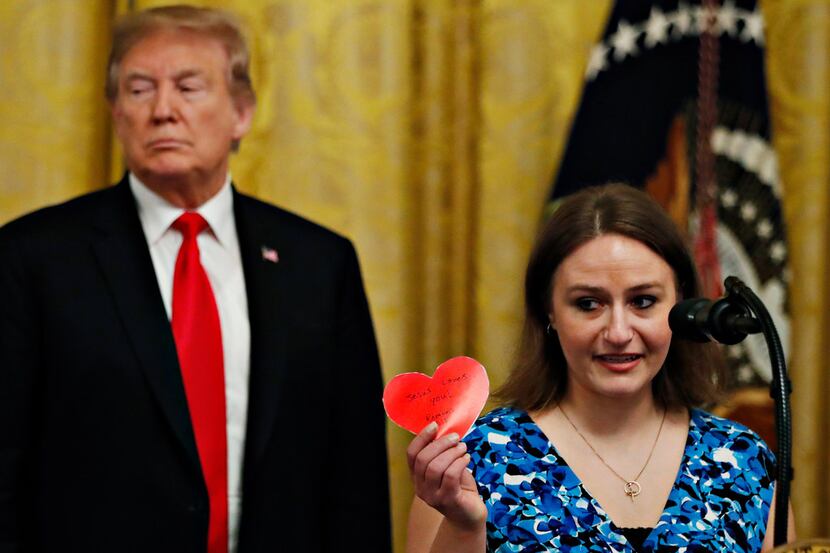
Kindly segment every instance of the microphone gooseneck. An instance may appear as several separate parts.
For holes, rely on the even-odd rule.
[[[791,465],[792,443],[792,425],[789,398],[791,388],[786,369],[786,363],[780,339],[769,312],[756,294],[737,277],[729,276],[723,281],[727,295],[715,301],[704,298],[694,298],[682,301],[672,308],[669,315],[669,325],[675,337],[700,342],[716,341],[728,345],[733,345],[743,340],[748,334],[763,333],[770,358],[773,378],[770,387],[770,394],[775,402],[777,451],[775,520],[774,527],[774,546],[786,543],[790,486],[793,475]]]

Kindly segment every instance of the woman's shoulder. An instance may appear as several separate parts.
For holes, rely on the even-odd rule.
[[[743,424],[733,420],[719,416],[707,411],[700,409],[691,409],[690,414],[693,428],[697,428],[700,433],[708,433],[715,432],[731,438],[747,436],[763,443],[763,441],[757,433]]]
[[[505,472],[509,472],[508,482],[519,483],[525,479],[524,475],[534,474],[540,470],[540,466],[558,465],[559,459],[545,435],[526,411],[513,407],[501,407],[489,412],[477,420],[468,434],[464,438],[470,458],[470,467],[480,486],[500,482]]]
[[[470,433],[477,431],[487,430],[499,433],[508,433],[528,423],[530,419],[526,412],[520,409],[510,406],[504,406],[493,409],[477,419],[472,426]]]
[[[524,436],[532,434],[535,425],[529,415],[523,410],[509,406],[494,409],[477,419],[464,439],[470,449],[487,442],[491,447],[497,447],[516,440],[519,435]]]
[[[692,409],[691,414],[691,420],[689,442],[697,450],[707,450],[713,458],[730,462],[742,459],[758,459],[765,465],[766,470],[770,469],[775,460],[771,449],[757,433],[741,423],[698,409]]]
[[[489,425],[505,425],[520,424],[522,418],[528,416],[525,411],[512,406],[502,406],[493,409],[477,419],[474,426]]]

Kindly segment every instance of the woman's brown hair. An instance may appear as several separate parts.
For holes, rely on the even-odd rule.
[[[553,406],[563,397],[567,387],[567,366],[557,337],[546,333],[551,302],[553,276],[561,262],[578,247],[596,237],[607,234],[619,234],[641,242],[663,258],[674,271],[680,299],[699,296],[699,285],[693,261],[682,235],[666,212],[644,192],[623,184],[610,184],[586,189],[564,199],[541,229],[527,268],[525,280],[525,320],[517,359],[508,378],[495,395],[503,402],[528,411],[534,411]],[[668,407],[694,407],[713,402],[719,399],[724,381],[724,365],[715,344],[700,344],[673,339],[664,365],[651,384],[656,401]]]

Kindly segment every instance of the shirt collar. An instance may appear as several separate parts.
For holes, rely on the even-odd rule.
[[[129,184],[136,201],[139,217],[149,244],[154,244],[162,237],[172,224],[185,210],[172,204],[150,189],[133,174],[129,172]],[[230,174],[228,174],[220,191],[194,211],[204,217],[217,240],[225,247],[229,244],[234,232],[233,199]]]

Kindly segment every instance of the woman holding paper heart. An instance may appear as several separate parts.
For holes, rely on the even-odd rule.
[[[416,493],[410,518],[408,553],[432,552],[535,551],[764,551],[772,548],[773,454],[757,435],[741,425],[702,411],[699,406],[715,402],[725,378],[715,345],[674,341],[668,325],[668,312],[679,299],[700,295],[692,259],[678,230],[659,205],[642,192],[623,184],[589,188],[566,199],[543,228],[529,263],[525,283],[526,317],[518,360],[498,396],[506,405],[480,418],[463,440],[453,434],[436,439],[437,426],[426,427],[412,442],[407,453]]]

